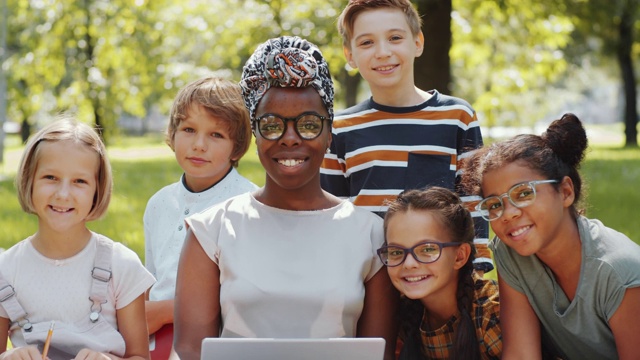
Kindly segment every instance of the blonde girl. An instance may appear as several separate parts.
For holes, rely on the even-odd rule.
[[[89,126],[75,121],[69,117],[63,117],[40,130],[28,143],[20,163],[16,181],[20,203],[24,211],[38,216],[38,228],[35,234],[16,244],[0,255],[0,332],[10,337],[13,348],[0,354],[0,359],[42,359],[43,345],[50,327],[54,324],[54,329],[47,355],[51,359],[148,359],[149,355],[144,303],[144,293],[154,282],[153,276],[145,270],[136,254],[124,246],[87,229],[86,222],[101,218],[106,212],[111,198],[112,176],[104,145],[96,132]],[[0,337],[0,349],[6,349],[7,337]]]

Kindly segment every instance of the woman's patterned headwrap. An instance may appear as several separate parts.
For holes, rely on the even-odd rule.
[[[327,63],[323,57],[321,52],[317,46],[299,37],[285,36],[268,40],[256,49],[245,65],[240,83],[245,104],[249,110],[251,119],[254,119],[258,104],[268,89],[273,86],[280,87],[303,87],[312,86],[319,94],[328,112],[330,118],[333,119],[333,100],[334,94],[333,85]]]

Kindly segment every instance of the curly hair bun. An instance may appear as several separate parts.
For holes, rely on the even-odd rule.
[[[577,116],[571,113],[566,113],[558,120],[553,121],[548,128],[546,132],[540,136],[543,140],[564,163],[573,168],[578,167],[585,155],[585,151],[588,145],[587,135],[582,123]]]

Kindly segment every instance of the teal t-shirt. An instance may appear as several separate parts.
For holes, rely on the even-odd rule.
[[[605,226],[598,220],[579,217],[577,221],[582,247],[582,261],[578,286],[573,301],[569,301],[550,269],[535,256],[522,257],[496,237],[490,245],[493,251],[499,275],[509,285],[526,296],[541,322],[543,341],[546,347],[554,348],[560,357],[571,359],[618,359],[614,337],[607,322],[615,312],[620,304],[627,288],[640,287],[640,247],[623,234]]]

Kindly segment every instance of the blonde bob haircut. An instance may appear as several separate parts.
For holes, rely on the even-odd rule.
[[[69,141],[81,146],[85,146],[95,151],[99,156],[99,168],[96,177],[96,192],[94,196],[92,208],[87,217],[87,221],[99,219],[106,213],[110,202],[113,184],[111,167],[107,157],[105,146],[97,132],[87,124],[77,122],[74,118],[68,115],[60,115],[55,121],[38,131],[28,142],[21,159],[15,181],[20,205],[25,212],[35,214],[32,196],[34,177],[40,156],[41,143],[46,142]]]
[[[237,167],[240,159],[247,151],[250,145],[251,137],[251,126],[248,112],[241,94],[241,89],[238,84],[218,77],[205,77],[188,84],[179,91],[174,100],[170,113],[170,118],[166,134],[166,142],[174,152],[175,135],[180,123],[189,116],[189,111],[192,105],[201,105],[209,115],[223,121],[227,125],[230,137],[233,143],[233,150],[231,156],[231,163],[233,167]]]

